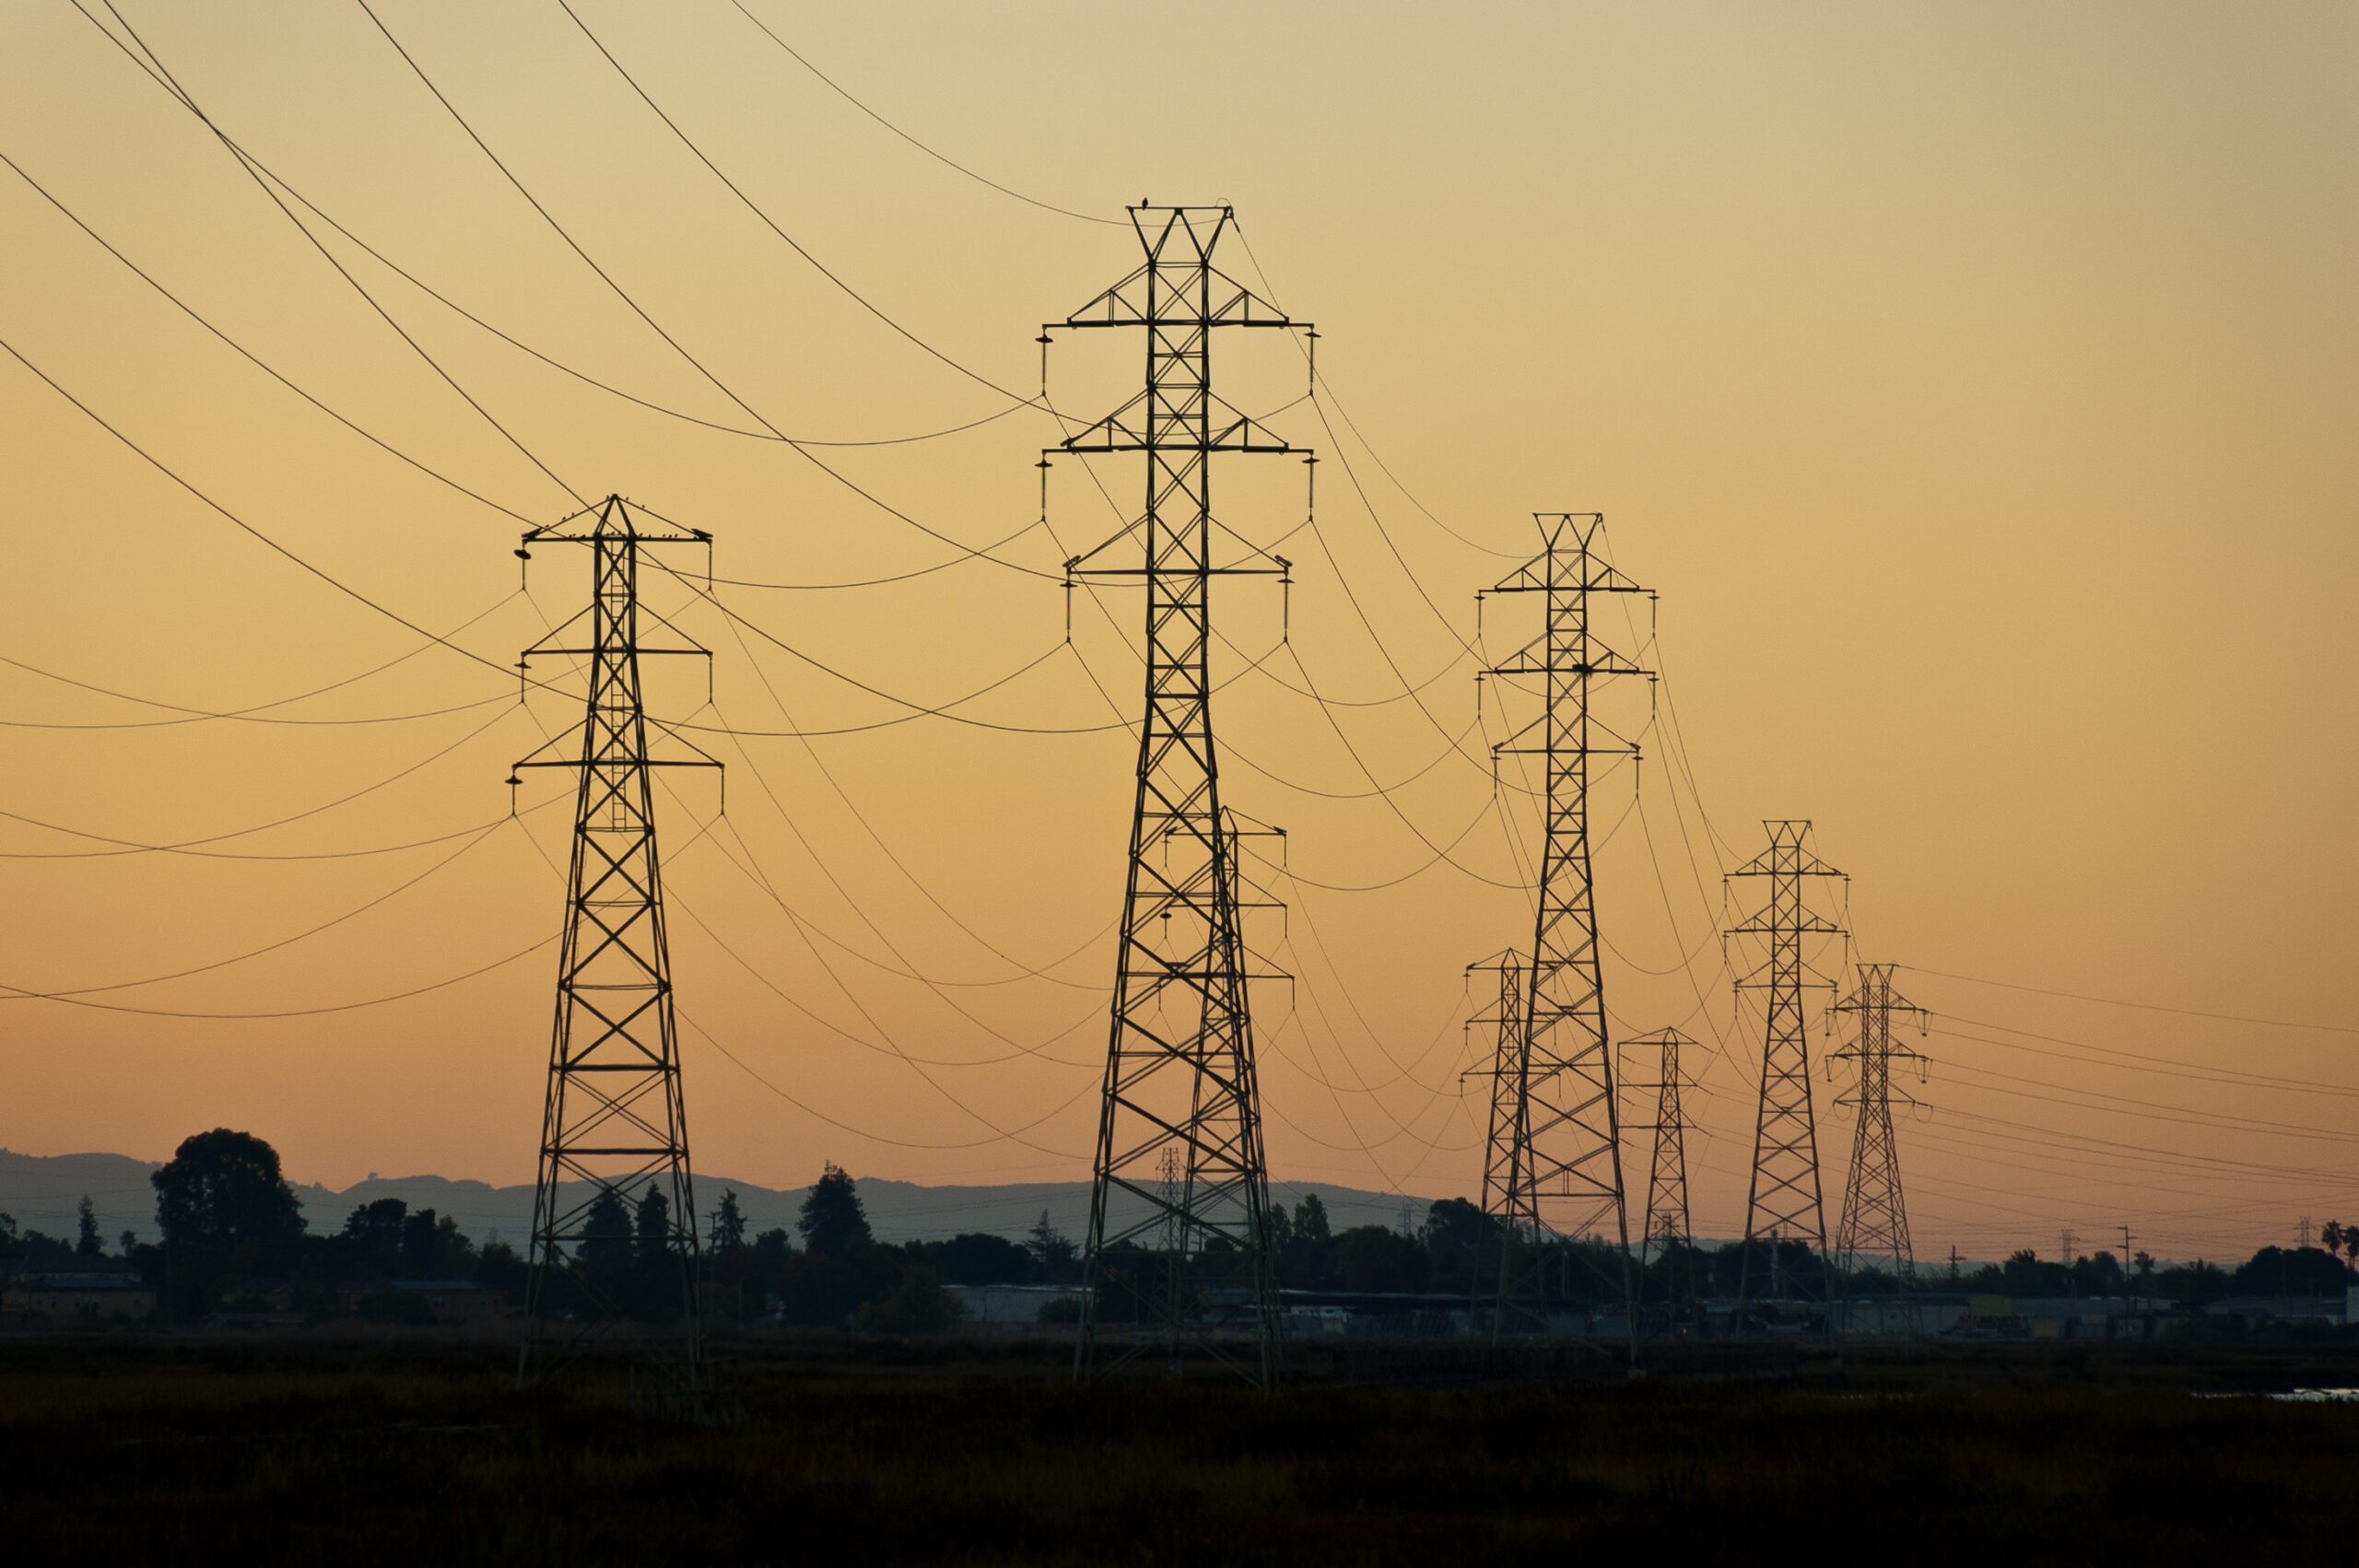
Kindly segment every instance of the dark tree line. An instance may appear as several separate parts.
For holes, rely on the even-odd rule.
[[[477,1246],[451,1218],[388,1198],[358,1206],[336,1232],[311,1232],[275,1150],[259,1137],[221,1128],[190,1137],[152,1177],[163,1245],[141,1244],[127,1231],[111,1257],[87,1197],[72,1240],[24,1230],[0,1213],[0,1265],[25,1270],[118,1267],[138,1271],[182,1322],[219,1307],[266,1305],[235,1293],[241,1281],[283,1281],[299,1309],[321,1314],[352,1299],[355,1282],[464,1280],[521,1301],[527,1263],[504,1242]],[[716,1320],[910,1332],[947,1327],[961,1311],[944,1285],[1072,1285],[1082,1277],[1078,1250],[1044,1214],[1021,1243],[982,1232],[896,1245],[875,1241],[852,1177],[830,1163],[804,1196],[794,1227],[750,1235],[734,1191],[723,1191],[708,1222],[698,1288]],[[2330,1224],[2323,1247],[2264,1247],[2234,1270],[2201,1261],[2165,1267],[2140,1252],[2125,1266],[2105,1250],[2063,1265],[2026,1250],[1954,1280],[1930,1269],[1905,1283],[1869,1267],[1836,1281],[1850,1293],[1946,1288],[2024,1297],[2146,1296],[2200,1306],[2230,1295],[2334,1295],[2359,1278],[2340,1254],[2345,1246],[2359,1258],[2359,1230]],[[1306,1292],[1464,1295],[1493,1287],[1500,1262],[1500,1229],[1464,1199],[1434,1201],[1413,1230],[1369,1224],[1335,1230],[1319,1196],[1269,1214],[1278,1286]],[[555,1309],[668,1322],[683,1311],[684,1280],[668,1199],[652,1182],[636,1195],[607,1188],[593,1200],[576,1255],[551,1278]],[[1673,1246],[1650,1259],[1636,1284],[1650,1314],[1704,1296],[1735,1296],[1824,1299],[1828,1286],[1824,1258],[1802,1243]],[[1136,1242],[1109,1248],[1101,1262],[1101,1314],[1115,1322],[1135,1316],[1179,1283],[1200,1297],[1251,1283],[1243,1253],[1215,1240],[1176,1281],[1166,1252]],[[1539,1283],[1543,1311],[1614,1310],[1624,1299],[1625,1262],[1618,1249],[1601,1242],[1555,1240],[1519,1251],[1519,1276]],[[414,1293],[380,1292],[358,1298],[364,1314],[399,1318],[423,1314]]]

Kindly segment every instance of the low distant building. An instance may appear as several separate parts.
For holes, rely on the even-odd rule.
[[[2212,1321],[2252,1327],[2272,1324],[2341,1327],[2347,1321],[2350,1301],[2359,1293],[2347,1289],[2343,1297],[2231,1296],[2206,1305],[2204,1315]]]
[[[487,1321],[504,1316],[504,1301],[499,1293],[486,1291],[470,1280],[397,1280],[387,1281],[385,1288],[422,1297],[438,1324],[457,1324]]]
[[[144,1320],[155,1312],[157,1296],[137,1276],[111,1273],[68,1271],[20,1276],[9,1281],[0,1294],[0,1321],[21,1327],[62,1327],[88,1322],[127,1322]]]
[[[1922,1292],[1854,1295],[1839,1298],[1834,1305],[1836,1333],[1844,1337],[1903,1339],[1947,1332],[1972,1315],[1974,1298],[1964,1293]]]
[[[945,1285],[945,1292],[965,1308],[967,1323],[1009,1326],[1028,1325],[1040,1322],[1042,1309],[1057,1303],[1073,1303],[1077,1308],[1081,1293],[1078,1286],[996,1284],[981,1285]]]

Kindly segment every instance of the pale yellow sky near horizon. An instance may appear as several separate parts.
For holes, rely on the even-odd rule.
[[[1722,869],[1759,848],[1763,817],[1812,817],[1856,947],[1938,1016],[1902,1146],[1920,1258],[2134,1232],[2177,1256],[2286,1239],[2299,1217],[2359,1219],[2355,617],[2359,568],[2359,12],[2324,6],[816,6],[746,0],[784,40],[910,136],[1068,217],[969,181],[861,113],[721,1],[657,9],[573,0],[581,18],[768,215],[921,348],[799,257],[678,144],[552,0],[370,5],[573,239],[732,392],[797,438],[867,442],[981,420],[1039,385],[1038,333],[1133,264],[1125,202],[1233,201],[1243,233],[1225,261],[1317,328],[1328,394],[1275,416],[1326,460],[1288,601],[1253,579],[1220,586],[1226,799],[1289,829],[1288,914],[1262,938],[1302,982],[1259,1000],[1273,1174],[1440,1197],[1480,1186],[1467,964],[1530,935],[1464,654],[1481,590],[1533,546],[1533,510],[1604,510],[1619,564],[1654,590],[1672,723],[1638,682],[1611,698],[1647,755],[1597,789],[1608,993],[1625,1036],[1678,1023],[1704,1038],[1689,1150],[1699,1233],[1740,1224],[1759,1038],[1721,969]],[[6,985],[83,997],[0,1005],[0,1143],[154,1157],[216,1123],[268,1136],[303,1181],[408,1171],[529,1180],[554,961],[546,948],[404,1001],[269,1019],[429,987],[518,954],[555,929],[564,806],[507,823],[506,765],[572,716],[364,609],[212,511],[1,355],[13,525],[0,532]],[[783,1187],[831,1158],[861,1173],[936,1182],[1086,1176],[1133,757],[1092,677],[1134,717],[1136,599],[1064,600],[1054,567],[1118,521],[1077,463],[1056,468],[1043,532],[1034,464],[1054,425],[1024,410],[935,441],[812,451],[926,526],[1049,575],[971,564],[873,589],[720,589],[767,643],[660,580],[651,591],[716,660],[651,677],[659,712],[750,731],[863,726],[926,706],[1042,662],[958,713],[1043,735],[927,719],[816,740],[703,738],[731,763],[725,820],[710,780],[686,779],[663,827],[697,1164]],[[544,550],[518,595],[515,532],[574,504],[390,329],[196,121],[65,0],[0,6],[0,154],[259,360],[478,501],[369,444],[238,357],[1,168],[0,338],[202,492],[323,571],[502,666],[586,591],[582,562]],[[220,130],[386,258],[527,345],[641,398],[727,426],[749,417],[618,301],[465,136],[356,4],[118,5]],[[721,579],[813,583],[915,572],[953,555],[782,447],[648,411],[539,362],[454,315],[313,218],[326,249],[493,418],[581,495],[618,491],[715,533]],[[1065,333],[1050,356],[1056,406],[1092,418],[1133,389],[1136,342]],[[1224,521],[1263,541],[1305,522],[1298,465],[1236,459],[1215,479]],[[1221,343],[1223,393],[1257,412],[1300,396],[1302,358],[1275,333]],[[305,693],[402,661],[256,720],[415,718],[367,724],[194,720],[50,677],[219,713]],[[1831,1225],[1852,1130],[1839,1073],[1818,1085]],[[1489,603],[1483,646],[1512,647],[1525,605]],[[1136,465],[1101,461],[1096,477],[1133,509]],[[1948,977],[2189,1009],[2125,1009]]]

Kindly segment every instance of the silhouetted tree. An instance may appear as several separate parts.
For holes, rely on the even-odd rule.
[[[1428,1269],[1428,1253],[1416,1240],[1387,1226],[1354,1226],[1334,1238],[1333,1247],[1344,1289],[1363,1292],[1414,1292],[1425,1289]]]
[[[413,1279],[462,1279],[473,1276],[477,1259],[472,1242],[458,1229],[455,1219],[428,1208],[408,1214],[401,1223],[397,1267],[402,1277]]]
[[[1496,1259],[1496,1223],[1484,1215],[1476,1204],[1462,1199],[1445,1199],[1431,1205],[1419,1233],[1432,1259],[1432,1288],[1455,1290],[1463,1283],[1471,1288],[1479,1251],[1488,1248]]]
[[[508,1243],[493,1240],[483,1246],[477,1259],[474,1278],[480,1288],[510,1294],[521,1293],[526,1284],[527,1267],[524,1261]]]
[[[852,1178],[839,1167],[828,1162],[802,1203],[797,1224],[808,1251],[838,1259],[873,1244],[873,1235]]]
[[[85,1194],[80,1199],[77,1211],[78,1236],[76,1251],[81,1258],[96,1260],[103,1256],[103,1245],[91,1199]]]
[[[2231,1294],[2309,1295],[2341,1294],[2350,1282],[2350,1271],[2338,1257],[2316,1247],[2284,1249],[2271,1246],[2262,1247],[2234,1272],[2229,1281]]]
[[[629,1271],[632,1259],[630,1212],[620,1194],[610,1186],[603,1188],[585,1216],[580,1260],[593,1285],[608,1303],[614,1303]]]
[[[998,1235],[968,1232],[943,1243],[927,1244],[910,1250],[920,1251],[945,1281],[965,1285],[1026,1283],[1036,1276],[1039,1267],[1030,1250]]]
[[[733,1189],[724,1189],[711,1219],[710,1233],[710,1250],[716,1258],[734,1252],[745,1246],[745,1223],[740,1211],[737,1196]]]
[[[657,1185],[651,1180],[638,1204],[636,1213],[636,1260],[642,1265],[657,1263],[671,1256],[673,1252],[669,1216],[669,1202]]]
[[[1077,1275],[1077,1251],[1074,1243],[1052,1226],[1048,1211],[1044,1209],[1028,1235],[1027,1248],[1039,1269],[1041,1276],[1048,1283],[1065,1283]]]
[[[278,1153],[268,1142],[245,1132],[218,1129],[184,1139],[172,1160],[150,1176],[158,1196],[158,1222],[168,1242],[231,1249],[251,1242],[266,1251],[280,1248],[299,1235],[304,1226],[299,1202],[282,1175]]]
[[[1293,1228],[1296,1237],[1304,1245],[1313,1247],[1324,1247],[1332,1238],[1329,1218],[1323,1201],[1314,1192],[1307,1194],[1297,1204],[1293,1218]]]
[[[403,1270],[402,1255],[407,1214],[406,1201],[397,1198],[385,1198],[358,1206],[347,1218],[342,1234],[356,1256],[355,1261],[364,1271],[388,1277]]]

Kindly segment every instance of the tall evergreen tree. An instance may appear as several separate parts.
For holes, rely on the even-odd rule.
[[[798,1225],[808,1251],[839,1258],[873,1244],[873,1235],[852,1177],[830,1162],[824,1166],[822,1175],[810,1189],[801,1208]]]

